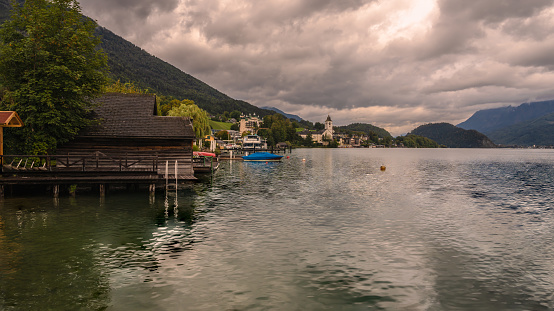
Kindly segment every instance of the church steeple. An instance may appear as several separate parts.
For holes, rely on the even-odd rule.
[[[325,131],[328,136],[331,136],[328,138],[332,138],[332,137],[334,133],[333,128],[332,121],[329,115],[328,116],[325,122]]]

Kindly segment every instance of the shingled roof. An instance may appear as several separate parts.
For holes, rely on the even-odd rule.
[[[93,117],[100,120],[100,124],[89,128],[84,131],[82,136],[104,137],[161,138],[190,139],[195,137],[192,123],[190,118],[180,117],[156,116],[156,99],[154,95],[134,94],[107,93],[95,101],[100,105],[94,108]]]

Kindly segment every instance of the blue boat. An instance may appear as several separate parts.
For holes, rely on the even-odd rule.
[[[270,153],[266,152],[259,152],[244,156],[242,157],[244,161],[280,161],[283,156]]]

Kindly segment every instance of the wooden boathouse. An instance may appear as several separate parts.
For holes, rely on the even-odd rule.
[[[110,185],[148,185],[151,191],[170,183],[174,185],[183,181],[195,180],[192,159],[192,147],[195,136],[191,119],[183,117],[158,116],[155,95],[108,93],[97,100],[98,104],[92,113],[98,124],[84,129],[74,140],[59,147],[55,155],[37,156],[0,155],[2,175],[0,186],[0,196],[6,190],[6,186],[13,187],[29,185],[42,185],[51,186],[53,193],[57,197],[61,186],[86,185],[98,188],[102,195]]]

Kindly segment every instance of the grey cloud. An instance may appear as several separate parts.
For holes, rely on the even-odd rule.
[[[462,20],[481,21],[487,23],[498,23],[510,18],[522,18],[532,16],[543,9],[553,5],[552,0],[500,0],[494,1],[472,0],[466,0],[462,1],[456,0],[440,0],[439,5],[441,12],[445,17],[454,21]]]
[[[478,109],[518,103],[534,98],[554,99],[554,58],[551,52],[554,48],[554,10],[552,0],[506,0],[484,1],[437,0],[435,8],[420,25],[403,24],[404,19],[409,20],[411,6],[424,5],[427,0],[349,1],[319,0],[290,1],[272,0],[259,1],[177,0],[156,2],[130,1],[84,0],[83,9],[105,26],[179,68],[231,96],[261,106],[271,103],[313,121],[329,112],[335,113],[338,124],[364,120],[399,130],[423,122],[460,122]]]
[[[159,14],[171,12],[176,9],[179,4],[179,0],[161,0],[157,1],[145,0],[120,0],[116,1],[110,0],[81,0],[80,2],[84,14],[99,21],[102,26],[108,26],[112,30],[123,36],[138,37],[136,33],[140,33],[145,37],[149,38],[160,30],[154,29],[148,27],[146,20]],[[135,40],[134,43],[141,44],[145,40]]]

